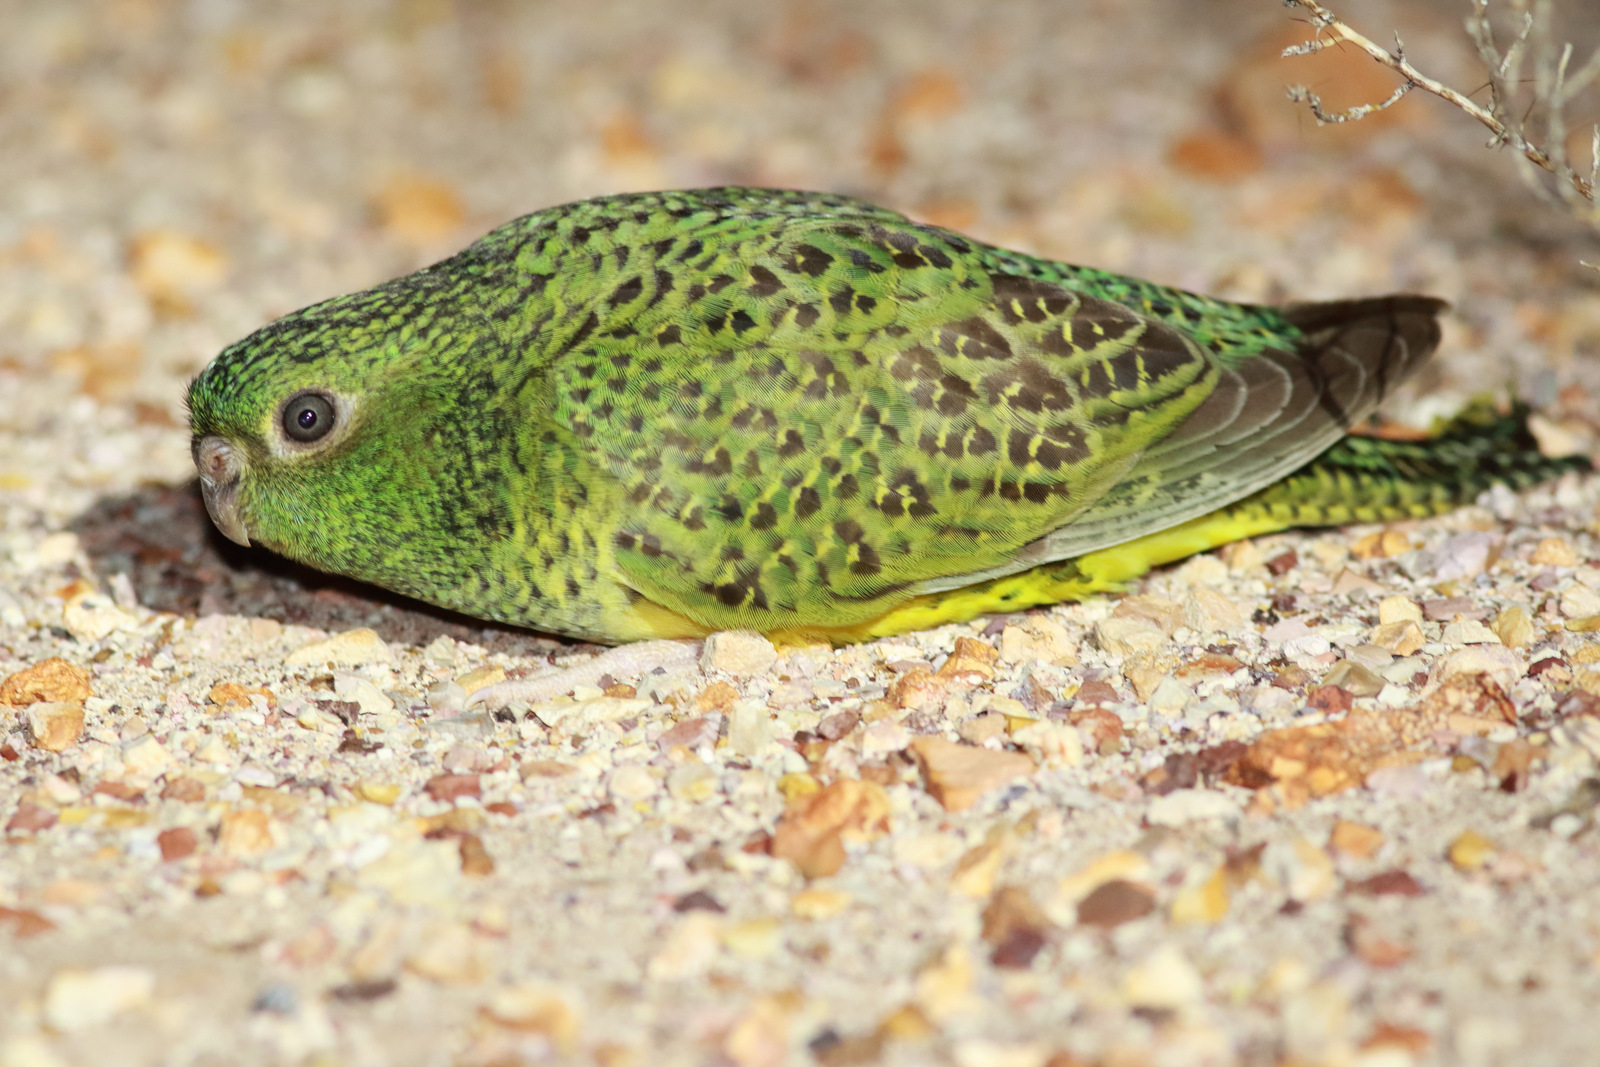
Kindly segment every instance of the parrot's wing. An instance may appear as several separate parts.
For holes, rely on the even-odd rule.
[[[547,418],[554,431],[619,485],[609,553],[619,579],[651,601],[717,627],[847,623],[873,617],[910,595],[1079,550],[1038,547],[1083,520],[1095,529],[1067,546],[1130,539],[1246,495],[1312,457],[1368,411],[1429,346],[1415,327],[1357,329],[1330,311],[1248,308],[991,249],[945,231],[875,214],[764,215],[746,205],[730,216],[687,220],[647,246],[584,229],[594,273],[553,271],[544,293],[565,308]],[[1431,318],[1435,305],[1401,301],[1390,319]]]
[[[1417,296],[1395,296],[1287,306],[1280,313],[1304,335],[1294,348],[1270,348],[1225,369],[1213,393],[1168,436],[1148,447],[1125,476],[1106,494],[1067,523],[1021,549],[1015,559],[992,569],[925,582],[918,593],[938,592],[1084,554],[1175,526],[1223,507],[1281,479],[1323,452],[1375,409],[1389,391],[1427,358],[1439,341],[1438,315],[1448,306],[1441,300]]]

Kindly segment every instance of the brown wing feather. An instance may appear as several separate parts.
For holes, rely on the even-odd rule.
[[[1272,348],[1228,368],[1209,397],[1171,434],[1149,447],[1116,486],[1074,519],[1027,546],[1014,560],[1000,567],[926,585],[920,592],[936,592],[1098,550],[1175,526],[1240,499],[1293,472],[1340,439],[1351,426],[1370,415],[1395,386],[1425,361],[1439,341],[1438,315],[1449,305],[1421,295],[1290,305],[1281,312],[1303,334],[1303,341],[1292,349]]]

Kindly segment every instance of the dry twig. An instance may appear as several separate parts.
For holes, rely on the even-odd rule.
[[[1284,57],[1310,54],[1347,41],[1402,77],[1402,84],[1385,100],[1336,112],[1326,111],[1319,96],[1303,85],[1288,88],[1290,99],[1307,104],[1317,121],[1324,124],[1354,121],[1389,107],[1416,88],[1440,97],[1470,115],[1491,131],[1490,147],[1511,146],[1525,161],[1523,173],[1543,195],[1561,199],[1579,219],[1600,230],[1600,209],[1595,202],[1600,179],[1600,124],[1595,127],[1588,175],[1580,174],[1567,155],[1566,106],[1600,77],[1600,49],[1576,71],[1571,70],[1572,45],[1557,46],[1550,35],[1550,0],[1521,0],[1509,0],[1518,32],[1504,50],[1497,47],[1488,15],[1489,0],[1473,0],[1466,27],[1487,70],[1490,106],[1481,106],[1466,95],[1420,72],[1407,58],[1398,34],[1392,53],[1349,26],[1317,0],[1284,0],[1286,5],[1306,11],[1317,34],[1312,40],[1284,50]],[[1533,70],[1533,99],[1524,115],[1515,111],[1517,91],[1530,60]],[[1532,166],[1549,173],[1556,181],[1538,181]],[[1540,128],[1542,145],[1530,131],[1531,125]]]

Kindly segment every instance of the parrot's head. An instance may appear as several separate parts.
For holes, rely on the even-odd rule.
[[[429,542],[456,534],[464,524],[484,525],[474,514],[473,491],[492,479],[476,461],[483,442],[477,429],[494,421],[493,341],[475,307],[413,281],[321,303],[278,320],[224,350],[191,384],[187,396],[195,461],[207,510],[220,532],[240,544],[257,543],[313,566],[404,589],[420,576],[405,569]]]

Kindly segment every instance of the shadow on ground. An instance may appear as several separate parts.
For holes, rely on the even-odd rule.
[[[216,531],[205,512],[196,481],[180,486],[156,486],[101,501],[77,518],[69,528],[78,536],[100,579],[126,574],[140,603],[152,609],[191,617],[212,614],[229,614],[266,618],[335,632],[362,626],[372,626],[385,640],[423,645],[441,634],[513,655],[538,656],[571,646],[539,634],[488,624],[345,578],[325,574],[291,562],[263,550],[235,545]]]

